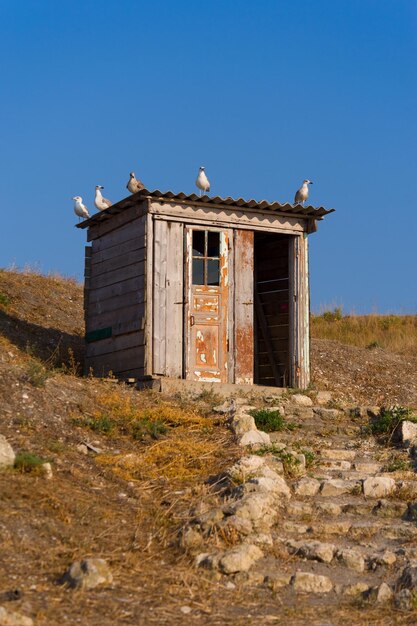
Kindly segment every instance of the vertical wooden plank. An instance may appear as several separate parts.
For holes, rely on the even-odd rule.
[[[153,343],[152,339],[153,335],[153,255],[153,214],[147,213],[146,219],[145,242],[146,252],[145,269],[145,315],[144,319],[145,339],[144,371],[145,375],[151,375],[153,367],[152,355],[153,347]],[[149,209],[149,202],[147,210]]]
[[[234,336],[235,344],[234,348],[235,360],[235,384],[253,384],[254,350],[254,284],[254,231],[234,230],[234,299],[235,303]]]
[[[300,357],[299,361],[300,369],[300,387],[304,389],[307,388],[310,382],[309,343],[309,287],[308,245],[308,235],[305,233],[299,237],[300,243],[299,297],[300,303]]]
[[[292,246],[290,242],[290,256],[289,260],[290,276],[290,386],[304,389],[310,384],[309,344],[309,303],[308,250],[308,239],[306,233],[293,238]]]
[[[184,259],[183,224],[175,222],[166,222],[166,263],[165,316],[165,376],[177,378],[182,378],[183,372],[183,323],[184,287],[183,283],[184,275]]]
[[[165,375],[166,349],[166,320],[167,310],[165,285],[166,287],[167,259],[167,222],[155,219],[153,231],[153,362],[152,373],[157,374]]]
[[[289,246],[289,369],[289,385],[292,387],[299,387],[298,344],[298,268],[299,246],[299,236],[290,237]]]
[[[232,229],[228,229],[227,233],[228,237],[228,245],[229,249],[228,262],[229,266],[228,275],[228,304],[225,316],[227,327],[227,352],[226,359],[228,373],[227,374],[227,383],[235,383],[235,332],[234,327],[235,308],[234,304],[235,292],[235,277],[234,254],[234,232]]]

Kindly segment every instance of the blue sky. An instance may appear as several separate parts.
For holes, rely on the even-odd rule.
[[[204,163],[215,195],[290,201],[303,178],[312,179],[311,204],[337,208],[310,238],[311,262],[311,294],[313,310],[341,305],[346,312],[417,312],[416,266],[417,78],[417,5],[415,0],[265,0],[261,2],[216,0],[210,2],[107,0],[2,0],[0,6],[1,114],[0,171],[2,207],[1,267],[28,265],[82,279],[85,232],[74,228],[76,220],[70,198],[78,193],[93,210],[94,185],[101,184],[113,203],[128,194],[124,187],[132,168],[150,189],[193,192],[198,166]]]

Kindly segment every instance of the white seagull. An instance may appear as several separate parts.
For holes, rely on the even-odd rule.
[[[201,166],[199,169],[199,173],[196,180],[196,185],[200,190],[200,198],[202,194],[202,191],[206,192],[206,193],[210,191],[210,183],[205,173],[205,167]]]
[[[100,190],[105,188],[103,186],[97,185],[95,188],[95,198],[94,203],[96,207],[100,210],[104,210],[111,206],[112,204],[113,203],[109,200],[103,197]]]
[[[305,201],[308,199],[309,191],[308,185],[313,183],[313,182],[307,179],[305,180],[304,180],[302,185],[298,191],[296,192],[294,202],[296,204],[300,204],[300,203],[304,206]]]
[[[145,188],[143,183],[135,177],[135,173],[131,171],[130,176],[130,178],[126,186],[130,193],[135,193]]]
[[[80,218],[88,218],[91,216],[90,215],[87,208],[83,203],[82,201],[82,197],[78,196],[76,196],[71,199],[74,200],[74,211],[76,215]]]

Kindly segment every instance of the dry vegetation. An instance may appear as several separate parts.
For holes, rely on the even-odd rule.
[[[241,585],[232,590],[208,572],[197,572],[178,546],[178,530],[194,505],[211,497],[206,479],[222,472],[239,455],[222,418],[211,411],[218,398],[165,397],[151,392],[140,392],[113,381],[79,377],[83,351],[82,287],[73,280],[41,276],[31,272],[0,271],[0,429],[18,453],[34,455],[33,472],[29,464],[0,474],[0,544],[3,564],[0,570],[0,605],[7,592],[18,589],[22,595],[8,606],[34,617],[37,625],[86,624],[90,626],[198,623],[216,625],[287,624],[291,625],[322,624],[330,618],[326,606],[299,603],[296,608],[283,608],[277,595],[267,589]],[[114,588],[82,593],[64,589],[54,583],[73,560],[90,556],[104,557],[110,563],[115,579]],[[345,360],[364,356],[349,357],[340,342],[322,340],[313,347],[316,386],[332,387],[332,380],[345,375]],[[348,605],[332,611],[332,624],[409,624],[401,613],[368,609],[363,622],[363,607]],[[50,482],[37,471],[36,458],[51,461],[54,477]],[[383,374],[401,385],[396,366]],[[386,351],[364,349],[370,354],[384,353],[379,365],[386,363]],[[180,612],[183,605],[192,607],[192,618]],[[313,332],[316,337],[321,323],[314,319]],[[78,447],[83,443],[91,444],[97,452]],[[362,387],[353,393],[354,399],[362,399]],[[379,338],[371,332],[366,342]],[[331,360],[328,373],[323,364]],[[348,384],[357,384],[353,374]],[[335,345],[341,356],[335,358]]]

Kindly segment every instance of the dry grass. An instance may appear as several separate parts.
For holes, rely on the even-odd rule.
[[[342,343],[370,349],[381,348],[395,353],[413,356],[417,356],[417,316],[407,315],[378,315],[374,314],[363,316],[349,315],[343,316],[338,308],[331,312],[326,312],[321,315],[311,315],[311,333],[313,338],[335,340]]]

